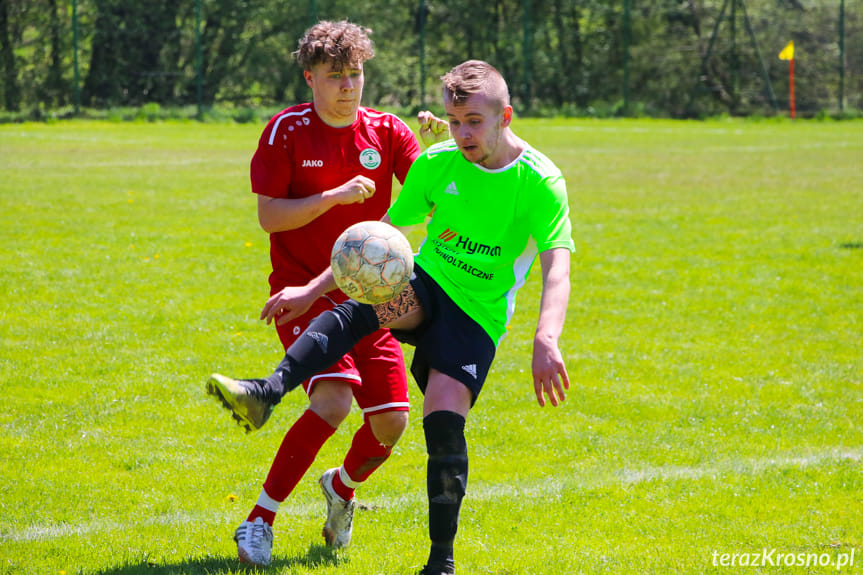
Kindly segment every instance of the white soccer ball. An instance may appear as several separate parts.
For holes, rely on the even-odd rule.
[[[391,225],[378,221],[363,221],[348,227],[335,242],[331,254],[331,266],[335,281],[341,291],[348,296],[362,303],[374,304],[383,303],[394,298],[402,292],[409,282],[413,268],[413,253],[409,242],[401,232]]]

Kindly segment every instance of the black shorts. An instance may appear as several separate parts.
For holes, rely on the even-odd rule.
[[[411,283],[425,312],[425,320],[416,330],[406,331],[392,329],[391,333],[400,341],[415,346],[415,351],[411,366],[411,372],[420,389],[424,393],[428,383],[429,370],[433,368],[463,383],[472,393],[472,404],[476,401],[492,363],[496,349],[494,342],[482,327],[462,310],[424,270],[415,265]]]

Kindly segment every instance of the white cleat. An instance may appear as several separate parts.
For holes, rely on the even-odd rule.
[[[350,543],[352,532],[352,523],[355,506],[355,499],[353,498],[348,501],[343,500],[333,489],[332,485],[333,477],[339,472],[338,468],[328,469],[321,477],[319,483],[327,502],[327,518],[323,530],[323,536],[328,546],[339,548],[345,547]]]
[[[237,545],[239,558],[241,562],[249,563],[260,566],[268,566],[271,561],[271,557],[273,541],[273,534],[271,526],[258,516],[254,522],[244,521],[237,529],[234,536]]]

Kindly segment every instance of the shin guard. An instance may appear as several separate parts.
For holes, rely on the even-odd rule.
[[[452,548],[453,542],[457,531],[460,506],[466,491],[468,475],[468,459],[467,446],[464,434],[465,418],[456,413],[448,411],[439,411],[431,413],[423,419],[423,424],[428,453],[427,484],[429,507],[429,535],[433,546]]]

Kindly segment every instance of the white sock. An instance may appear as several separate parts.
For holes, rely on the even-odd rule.
[[[341,482],[346,486],[351,489],[356,489],[361,486],[361,483],[354,481],[348,474],[344,468],[344,466],[340,466],[338,471]]]
[[[262,489],[256,504],[261,507],[265,509],[277,514],[280,504],[281,503],[273,499]]]

